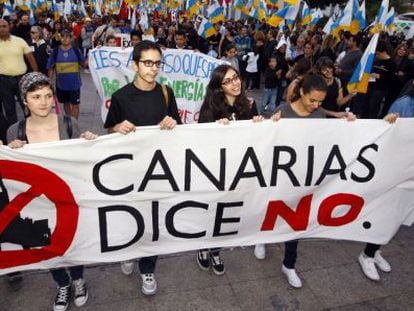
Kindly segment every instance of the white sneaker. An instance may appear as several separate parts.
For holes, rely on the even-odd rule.
[[[358,260],[362,269],[362,270],[366,277],[374,281],[379,281],[380,277],[376,268],[374,258],[373,258],[366,256],[362,251],[359,256]]]
[[[265,244],[257,244],[256,246],[255,244],[254,254],[257,259],[261,260],[265,259],[266,255],[266,251]]]
[[[302,286],[302,282],[297,273],[295,269],[289,269],[282,265],[282,267],[281,271],[286,275],[288,283],[293,287],[296,288],[301,288]]]
[[[134,269],[134,261],[122,261],[121,264],[121,271],[126,275],[131,275],[133,273]]]
[[[391,267],[390,265],[384,257],[382,257],[381,252],[379,249],[375,254],[374,257],[374,262],[381,271],[386,272],[391,272]]]
[[[146,274],[141,274],[142,282],[142,293],[145,295],[155,295],[157,290],[157,283],[155,277],[153,273],[150,273]]]
[[[88,291],[86,287],[84,279],[73,280],[74,287],[75,289],[74,302],[77,307],[81,307],[81,306],[85,305],[88,299]]]

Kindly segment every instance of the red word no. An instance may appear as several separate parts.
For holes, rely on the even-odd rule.
[[[319,206],[317,220],[320,225],[335,227],[344,225],[352,222],[357,218],[364,204],[363,198],[354,194],[338,193],[324,199]],[[311,194],[301,198],[296,208],[296,211],[291,208],[282,201],[281,200],[269,202],[264,220],[262,224],[261,231],[270,231],[275,229],[277,219],[279,216],[287,222],[294,231],[303,231],[307,229],[309,223],[309,219],[313,194]],[[342,205],[347,205],[351,207],[344,215],[337,217],[332,216],[335,208]]]

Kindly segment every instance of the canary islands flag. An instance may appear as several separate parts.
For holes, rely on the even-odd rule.
[[[191,19],[192,17],[193,16],[198,12],[201,5],[201,3],[197,0],[187,0],[186,8],[187,14],[187,18]]]
[[[207,18],[203,17],[200,24],[197,32],[202,38],[206,39],[216,34],[216,31],[212,24]]]
[[[333,16],[331,16],[328,20],[323,29],[323,32],[328,35],[332,34],[333,29],[335,26],[335,21]]]
[[[309,7],[306,2],[303,2],[302,17],[302,25],[304,26],[308,25],[311,21],[312,20],[311,11]]]
[[[208,16],[213,24],[221,21],[225,21],[225,17],[223,11],[223,9],[218,2],[215,1],[214,3],[209,6],[207,10]]]
[[[394,25],[395,13],[394,7],[393,6],[387,14],[385,21],[385,25],[386,30],[391,31]]]
[[[276,27],[285,19],[290,7],[289,5],[288,5],[274,13],[268,20],[267,23],[273,27]]]
[[[364,0],[361,4],[352,21],[350,30],[353,35],[354,33],[354,35],[360,31],[364,31],[363,30],[366,26],[366,21],[365,4],[365,0]]]
[[[348,92],[352,92],[356,90],[359,93],[367,93],[368,85],[370,77],[371,71],[375,56],[375,53],[378,41],[379,35],[377,32],[372,38],[361,59],[349,82],[347,86]]]
[[[371,29],[371,33],[376,33],[382,31],[384,28],[385,23],[388,11],[389,5],[389,0],[383,0],[380,7],[374,23],[374,27]]]

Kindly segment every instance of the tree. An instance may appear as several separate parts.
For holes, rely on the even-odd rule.
[[[378,0],[366,0],[366,9],[367,19],[370,21],[374,21],[378,13],[382,1]],[[406,12],[408,8],[407,7],[407,1],[403,0],[390,0],[390,8],[394,7],[396,14],[401,14]]]

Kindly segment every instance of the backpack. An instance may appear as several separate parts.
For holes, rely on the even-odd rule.
[[[166,85],[162,84],[161,86],[164,100],[167,110],[168,110],[169,104],[169,97],[168,90]]]
[[[26,118],[18,123],[18,127],[17,138],[18,139],[22,141],[27,141],[26,130]],[[69,139],[71,139],[73,134],[72,120],[70,116],[65,115],[63,118],[63,119],[65,126]]]

